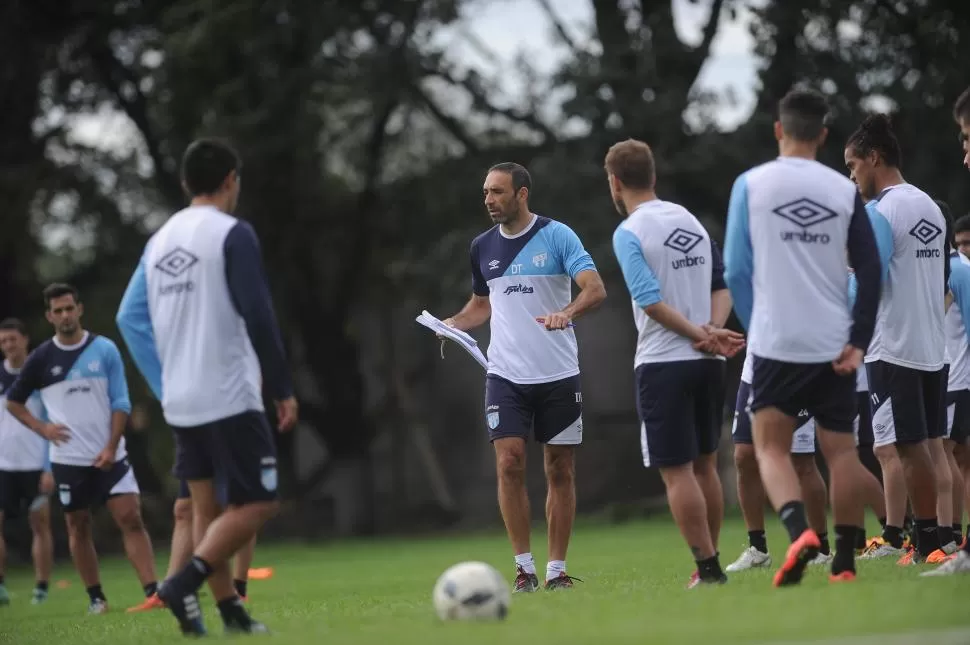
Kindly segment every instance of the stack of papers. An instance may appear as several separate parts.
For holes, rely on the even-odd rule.
[[[476,340],[465,332],[448,326],[425,310],[416,318],[416,322],[431,330],[436,334],[444,338],[451,340],[457,344],[468,353],[487,371],[488,363],[486,357],[479,348]]]

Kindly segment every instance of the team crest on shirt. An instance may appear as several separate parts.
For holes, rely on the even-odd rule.
[[[88,370],[93,373],[99,372],[100,367],[100,363],[97,359],[88,363]]]
[[[71,502],[71,491],[70,486],[62,483],[59,487],[59,497],[60,501],[63,506],[69,506]]]
[[[547,259],[547,252],[543,252],[533,256],[532,261],[535,267],[540,268],[544,267],[546,263]]]
[[[56,376],[54,377],[58,376],[63,372],[63,368],[59,365],[55,365],[50,371],[51,375]]]
[[[498,411],[494,411],[486,413],[486,421],[489,429],[494,430],[499,426],[500,419]]]
[[[261,462],[261,484],[265,490],[272,492],[276,490],[278,485],[278,477],[275,457],[264,458]]]

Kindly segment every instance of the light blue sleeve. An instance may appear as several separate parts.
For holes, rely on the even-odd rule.
[[[154,336],[148,303],[144,257],[139,262],[121,301],[116,318],[116,322],[135,364],[147,382],[153,394],[158,400],[162,400],[162,369]]]
[[[131,405],[122,356],[116,345],[108,339],[101,337],[105,344],[104,355],[108,381],[108,393],[112,412],[119,411],[127,413],[131,413]]]
[[[949,288],[953,295],[954,302],[959,308],[968,337],[970,337],[970,267],[962,263],[958,257],[951,261],[951,271],[949,281]]]
[[[893,232],[890,224],[886,218],[876,207],[874,203],[870,203],[866,207],[875,238],[879,254],[882,272],[881,276],[883,285],[887,282],[890,261],[894,250]]]
[[[736,315],[745,329],[749,327],[753,304],[753,251],[750,237],[747,176],[742,173],[733,185],[729,203],[725,238],[724,261],[725,268],[724,279],[730,291]]]
[[[641,243],[633,232],[621,226],[616,229],[613,236],[613,249],[631,296],[636,303],[638,307],[644,308],[661,301],[660,287],[658,279],[649,266],[643,254]]]
[[[596,267],[590,255],[583,246],[579,238],[573,230],[559,221],[552,224],[554,228],[550,231],[553,244],[565,271],[573,280],[581,272],[589,270],[595,271]]]

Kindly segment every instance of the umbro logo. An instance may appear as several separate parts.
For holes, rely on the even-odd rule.
[[[63,367],[56,365],[50,370],[51,375],[55,376],[55,377],[60,375],[63,371]]]
[[[155,264],[155,268],[169,276],[177,278],[199,261],[198,257],[180,247],[177,247],[166,254]]]
[[[704,238],[700,235],[677,227],[668,237],[664,242],[664,246],[686,254],[695,248]]]
[[[916,224],[908,233],[924,245],[928,245],[944,232],[936,225],[924,219],[920,219]]]
[[[498,260],[493,260],[488,263],[488,265],[490,270],[496,270],[498,269],[500,265],[500,261]]]
[[[838,216],[836,212],[808,198],[800,198],[796,200],[775,208],[772,212],[804,229],[811,227]]]

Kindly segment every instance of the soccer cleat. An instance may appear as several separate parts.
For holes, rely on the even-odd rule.
[[[950,542],[950,543],[934,551],[927,556],[925,560],[926,564],[940,564],[950,559],[952,555],[956,553],[958,548],[955,542]]]
[[[48,591],[43,589],[35,588],[32,593],[31,604],[34,605],[38,605],[42,604],[47,601],[48,597]]]
[[[157,594],[162,601],[176,618],[183,635],[190,636],[203,636],[207,633],[203,623],[202,614],[197,594],[193,592],[184,593],[174,589],[170,589],[163,583],[159,588]]]
[[[817,534],[809,528],[801,534],[790,546],[787,552],[785,561],[780,569],[776,573],[773,580],[773,586],[778,587],[798,584],[801,580],[805,569],[809,562],[818,555],[821,544]]]
[[[967,551],[961,550],[954,555],[956,556],[945,562],[937,568],[921,573],[921,577],[934,577],[951,575],[959,573],[970,573],[970,555]]]
[[[827,554],[819,553],[814,559],[809,562],[809,565],[824,565],[830,563],[834,558],[834,554],[831,553]]]
[[[724,571],[732,573],[755,568],[766,568],[771,566],[771,558],[769,554],[763,552],[752,546],[748,546],[741,554],[738,559],[726,567]]]
[[[88,613],[92,615],[102,615],[108,612],[108,605],[105,599],[96,599],[89,604]]]
[[[921,555],[915,547],[909,547],[904,554],[897,562],[897,565],[902,566],[908,566],[925,563],[928,556]]]
[[[534,592],[539,589],[539,581],[537,575],[534,573],[526,573],[523,568],[517,566],[517,575],[514,582],[513,589],[513,593],[525,593]]]
[[[144,600],[141,604],[131,607],[126,610],[127,613],[133,613],[165,608],[165,603],[159,598],[157,593]]]
[[[859,559],[864,560],[877,559],[887,557],[898,557],[902,555],[906,552],[906,548],[895,548],[881,537],[873,537],[867,543],[867,545]]]
[[[560,590],[573,588],[573,580],[582,582],[580,579],[569,576],[564,572],[560,572],[559,575],[546,581],[544,588],[548,591]]]
[[[271,567],[263,567],[259,568],[250,568],[247,573],[248,578],[255,580],[264,580],[272,578],[274,574],[274,569]]]
[[[718,580],[703,580],[700,576],[699,571],[695,570],[690,579],[686,588],[689,590],[697,587],[703,585],[725,584],[728,579],[726,575],[722,575]]]
[[[243,625],[235,623],[225,625],[225,632],[227,635],[240,634],[271,634],[270,630],[263,624],[257,621],[252,621],[247,625]]]
[[[856,574],[851,571],[843,571],[838,574],[830,574],[829,579],[830,583],[854,582],[856,579]]]

